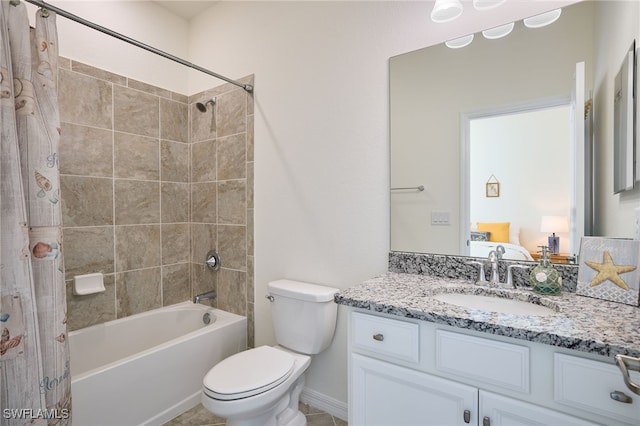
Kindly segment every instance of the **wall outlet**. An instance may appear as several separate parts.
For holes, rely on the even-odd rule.
[[[432,211],[431,214],[431,224],[434,225],[450,225],[450,212],[446,211]]]
[[[635,232],[634,233],[634,237],[636,240],[640,240],[640,207],[639,207],[635,209],[635,224],[634,228]]]

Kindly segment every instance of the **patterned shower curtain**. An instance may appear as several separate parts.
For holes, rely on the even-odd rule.
[[[1,0],[0,25],[0,241],[0,425],[47,424],[71,424],[71,392],[66,320],[66,304],[62,246],[58,159],[57,155],[60,135],[60,128],[56,86],[58,54],[57,33],[54,13],[36,13],[36,30],[30,29],[25,4],[12,5],[6,0]]]

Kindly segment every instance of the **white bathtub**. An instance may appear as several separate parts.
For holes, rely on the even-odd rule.
[[[160,425],[199,403],[203,377],[211,367],[223,359],[246,348],[246,317],[188,302],[178,304],[89,327],[69,333],[72,385],[72,414],[73,424],[79,426],[101,425],[106,426]],[[212,321],[208,326],[203,323],[203,316],[209,311]]]

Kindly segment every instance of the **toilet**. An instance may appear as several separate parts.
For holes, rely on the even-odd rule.
[[[277,346],[262,346],[235,354],[216,364],[204,377],[201,402],[207,410],[226,419],[227,426],[306,426],[306,418],[298,409],[299,396],[304,386],[304,374],[311,362],[311,356],[320,353],[330,345],[335,331],[337,312],[334,296],[339,289],[291,280],[279,280],[268,283],[268,298],[271,303],[272,318]]]

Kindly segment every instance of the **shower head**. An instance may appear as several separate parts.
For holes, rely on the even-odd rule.
[[[205,112],[207,111],[207,107],[209,104],[214,105],[216,101],[216,99],[215,97],[208,100],[204,103],[199,102],[197,103],[196,104],[197,109],[201,112]]]

